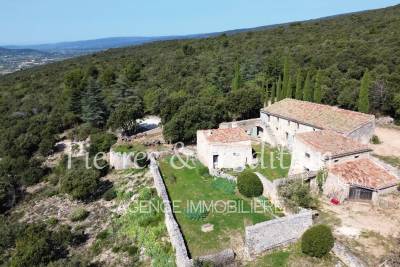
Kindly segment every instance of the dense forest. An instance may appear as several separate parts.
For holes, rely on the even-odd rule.
[[[137,125],[131,120],[147,114],[158,114],[162,119],[166,139],[172,142],[180,141],[194,142],[196,129],[216,127],[221,121],[236,120],[257,117],[260,109],[266,101],[290,97],[329,104],[379,115],[389,115],[400,120],[400,6],[308,22],[298,22],[260,31],[252,31],[203,39],[169,41],[157,42],[135,47],[115,49],[18,72],[0,77],[0,158],[0,212],[6,212],[18,199],[21,186],[35,184],[52,171],[43,168],[42,161],[52,152],[59,133],[72,128],[73,138],[81,140],[91,135],[102,144],[113,138],[107,135],[101,136],[107,129],[121,129],[128,134],[135,133]],[[94,181],[99,174],[93,173]],[[33,228],[26,231],[39,231]]]

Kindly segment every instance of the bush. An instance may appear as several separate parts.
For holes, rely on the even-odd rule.
[[[208,215],[208,211],[203,208],[205,207],[203,207],[199,210],[186,210],[185,209],[184,214],[189,220],[198,221],[205,219]]]
[[[209,176],[209,170],[206,166],[202,165],[198,166],[197,170],[197,174],[200,176],[206,177]]]
[[[240,174],[237,180],[237,185],[239,192],[243,195],[247,197],[257,197],[263,194],[263,186],[260,180],[255,173],[249,171],[245,171],[241,173]]]
[[[107,190],[103,195],[103,199],[107,201],[110,201],[114,199],[115,197],[116,199],[117,194],[114,188],[111,188]]]
[[[301,246],[302,252],[310,256],[320,258],[330,252],[334,245],[334,239],[330,227],[326,225],[317,225],[312,227],[306,231],[303,235],[301,239]]]
[[[0,177],[0,213],[2,213],[6,211],[11,208],[14,204],[15,198],[15,190],[14,185],[10,182],[8,178],[4,177]]]
[[[374,144],[381,144],[381,142],[378,136],[377,135],[373,135],[371,139],[371,143]]]
[[[78,208],[74,210],[73,210],[70,216],[70,220],[73,222],[82,221],[86,219],[89,215],[89,211],[86,210],[82,208]]]
[[[76,169],[67,170],[65,174],[61,178],[60,188],[61,192],[66,193],[70,195],[75,199],[83,200],[87,200],[94,195],[99,187],[100,183],[99,179],[100,175],[100,172],[94,169],[87,169],[80,167]]]
[[[109,133],[99,132],[101,133],[96,133],[91,135],[90,138],[90,142],[89,153],[92,157],[93,156],[100,152],[109,152],[111,146],[115,144],[118,138],[114,135]]]
[[[30,224],[16,241],[16,245],[9,265],[14,267],[21,266],[46,266],[49,262],[57,260],[61,258],[65,258],[68,254],[67,246],[72,241],[72,235],[69,229],[64,227],[56,232],[51,232],[47,230],[45,225],[39,224]]]
[[[310,189],[308,184],[306,184],[301,180],[291,180],[281,185],[278,190],[279,195],[283,198],[285,206],[289,209],[293,211],[297,211],[299,207],[306,208],[316,208],[318,204],[318,200],[311,195]]]

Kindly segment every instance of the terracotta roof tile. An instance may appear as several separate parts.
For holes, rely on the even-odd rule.
[[[209,142],[226,143],[237,142],[246,141],[250,141],[251,139],[247,134],[242,128],[228,128],[224,129],[219,129],[203,130],[203,132]]]
[[[388,187],[393,186],[399,183],[399,179],[384,169],[368,159],[360,159],[333,165],[329,168],[329,172],[337,176],[345,182],[351,185],[354,185],[371,189],[382,189]]]
[[[302,123],[310,125],[320,129],[334,130],[340,133],[348,133],[367,123],[375,120],[375,116],[339,108],[327,105],[318,104],[309,102],[286,98],[286,99],[275,103],[261,110],[263,112],[289,119]]]
[[[358,153],[372,151],[369,147],[354,140],[332,131],[326,130],[321,130],[323,131],[308,132],[296,134],[296,137],[304,143],[310,146],[317,151],[323,154],[326,154],[334,157],[342,155]]]

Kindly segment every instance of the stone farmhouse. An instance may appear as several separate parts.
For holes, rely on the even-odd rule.
[[[242,128],[226,128],[228,129],[223,129],[201,130],[197,131],[197,152],[199,160],[210,169],[220,169],[227,168],[231,169],[244,168],[248,164],[254,163],[253,162],[251,139]]]
[[[292,159],[289,175],[293,175],[308,172],[317,172],[322,169],[327,170],[328,175],[323,188],[325,194],[332,198],[336,198],[342,201],[346,199],[369,200],[376,201],[379,195],[396,190],[399,180],[398,173],[370,155],[371,150],[368,144],[374,133],[375,127],[375,116],[347,110],[336,107],[291,99],[285,99],[260,110],[260,119],[225,123],[220,124],[220,129],[215,130],[198,131],[198,149],[200,160],[210,168],[235,168],[244,166],[252,160],[250,138],[256,138],[273,146],[279,146],[287,148],[292,153]],[[247,133],[247,140],[244,134]]]

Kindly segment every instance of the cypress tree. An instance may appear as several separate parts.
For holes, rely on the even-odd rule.
[[[241,81],[240,65],[238,61],[235,64],[234,73],[234,77],[232,81],[232,89],[233,91],[237,90],[241,87],[242,79]]]
[[[304,85],[303,92],[303,100],[306,101],[310,101],[310,103],[313,99],[313,92],[312,88],[311,83],[310,73],[308,71]]]
[[[322,86],[321,82],[322,76],[320,69],[317,73],[315,82],[314,97],[314,102],[317,103],[321,103],[322,99]]]
[[[293,78],[289,77],[287,88],[286,95],[287,98],[291,98],[293,97],[292,94],[293,96],[292,87],[292,79]]]
[[[289,88],[290,68],[289,61],[288,57],[285,57],[284,64],[283,80],[282,85],[282,93],[281,97],[283,100],[286,96],[287,98]]]
[[[361,85],[359,94],[358,103],[358,111],[365,113],[368,113],[369,111],[369,94],[370,80],[370,76],[368,70],[366,70],[363,77],[361,81]]]
[[[266,89],[264,104],[264,107],[267,107],[269,104],[269,90],[268,85]]]
[[[276,97],[276,86],[275,81],[272,85],[271,92],[271,104],[275,103]]]
[[[104,125],[106,117],[106,108],[103,102],[103,99],[101,95],[101,91],[99,86],[97,82],[92,78],[90,78],[84,94],[82,100],[82,117],[81,115],[82,120],[96,127]]]
[[[279,75],[279,78],[277,82],[276,91],[277,97],[277,101],[279,101],[283,99],[282,84],[281,78]]]
[[[295,98],[299,100],[302,100],[302,79],[301,70],[299,69],[297,70],[296,81],[296,85]]]

